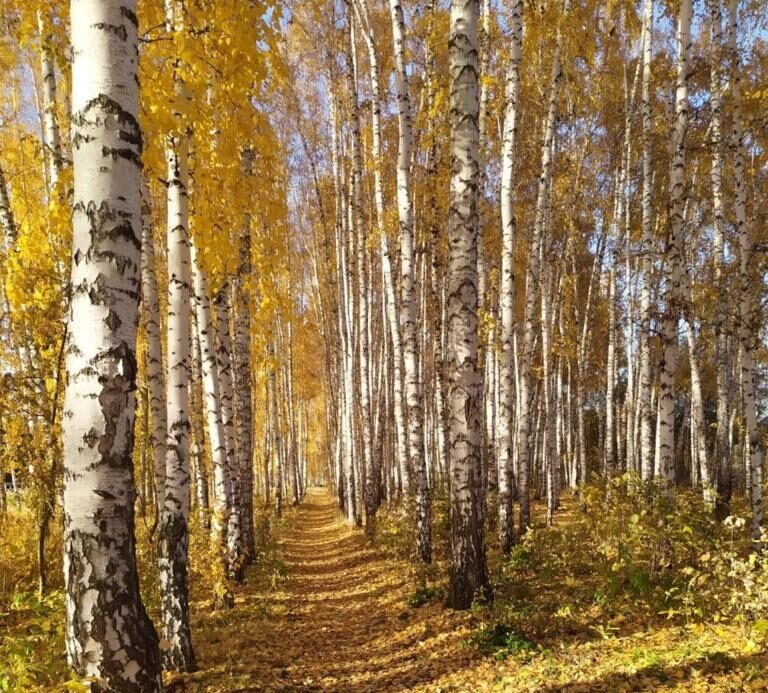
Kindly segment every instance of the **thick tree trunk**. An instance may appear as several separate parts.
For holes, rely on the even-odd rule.
[[[138,122],[137,25],[134,0],[72,0],[73,91],[72,95],[74,178],[72,291],[68,333],[72,335],[67,354],[68,384],[64,407],[63,445],[64,457],[64,569],[67,619],[65,639],[69,663],[81,677],[93,677],[90,690],[106,692],[162,691],[158,638],[141,602],[135,555],[133,466],[131,461],[135,404],[141,218],[140,189],[141,134]]]
[[[482,439],[481,382],[477,362],[478,336],[477,301],[478,284],[477,261],[479,158],[478,125],[479,98],[477,64],[479,6],[477,0],[451,0],[449,54],[451,146],[452,172],[448,226],[449,258],[447,285],[447,317],[448,329],[447,362],[449,377],[448,405],[450,414],[451,535],[453,564],[448,602],[455,608],[468,609],[475,598],[490,598],[490,591],[483,526],[481,516],[481,451]]]

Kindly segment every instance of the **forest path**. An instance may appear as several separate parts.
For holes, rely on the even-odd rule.
[[[446,690],[468,690],[444,685],[475,658],[473,651],[461,643],[469,635],[468,615],[444,610],[438,603],[407,609],[406,569],[367,544],[362,531],[351,529],[339,513],[336,501],[326,489],[311,489],[279,538],[281,559],[284,563],[285,577],[278,578],[274,592],[262,585],[246,585],[238,594],[235,610],[194,616],[193,632],[200,671],[169,686],[170,691],[218,692],[253,691],[316,691],[341,693]]]
[[[482,613],[454,612],[435,602],[411,609],[406,604],[414,581],[409,581],[409,566],[367,543],[362,530],[352,529],[340,515],[334,498],[326,489],[311,489],[301,506],[291,510],[278,534],[280,574],[270,579],[269,571],[257,570],[248,583],[237,589],[235,609],[211,611],[210,600],[192,603],[193,638],[200,671],[170,678],[166,693],[234,693],[250,691],[277,693],[449,693],[588,693],[708,691],[714,693],[768,690],[768,653],[744,654],[739,648],[744,640],[708,627],[687,631],[662,619],[647,625],[626,623],[621,636],[599,637],[594,628],[560,635],[535,652],[500,661],[480,655],[464,641],[481,623]]]

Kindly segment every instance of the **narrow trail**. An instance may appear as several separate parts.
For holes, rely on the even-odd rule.
[[[595,632],[564,634],[548,642],[538,654],[501,661],[481,656],[464,641],[479,624],[471,612],[453,612],[434,602],[417,608],[408,608],[408,566],[366,543],[362,531],[351,529],[340,516],[333,497],[324,489],[311,489],[301,506],[292,510],[279,535],[280,576],[253,579],[237,591],[235,609],[213,612],[208,601],[192,603],[193,635],[200,671],[168,680],[167,693],[234,693],[252,691],[276,693],[598,693],[700,691],[720,692],[768,691],[768,682],[759,674],[768,670],[768,656],[764,653],[746,655],[725,645],[720,635],[711,628],[689,633],[673,625],[631,628],[623,636],[599,637]],[[742,670],[752,677],[749,682],[738,673]]]
[[[407,588],[405,568],[386,558],[379,550],[367,546],[361,531],[350,529],[340,516],[334,500],[325,489],[311,489],[280,538],[280,555],[286,575],[278,579],[276,590],[265,590],[263,585],[246,586],[238,597],[234,611],[198,614],[194,628],[200,671],[169,687],[173,691],[282,691],[365,692],[461,690],[436,684],[450,678],[474,659],[473,651],[461,644],[469,632],[467,615],[444,610],[438,603],[411,609],[406,607]]]

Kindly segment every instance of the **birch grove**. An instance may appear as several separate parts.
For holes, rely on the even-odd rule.
[[[767,20],[763,3],[740,0],[617,3],[363,0],[191,3],[180,0],[5,0],[0,18],[0,322],[0,555],[15,554],[0,578],[0,598],[15,593],[0,621],[37,593],[36,619],[61,596],[68,667],[94,691],[159,691],[210,669],[209,612],[233,620],[270,579],[276,602],[285,564],[313,576],[319,560],[361,553],[361,564],[398,557],[409,611],[431,600],[454,610],[481,609],[480,635],[511,650],[546,618],[555,631],[571,619],[566,603],[547,613],[540,571],[552,570],[565,589],[605,579],[590,599],[634,589],[672,619],[692,621],[703,613],[698,593],[736,609],[753,648],[763,647],[761,607],[744,596],[713,597],[705,583],[759,593],[765,543],[766,340]],[[602,536],[580,575],[572,551],[587,536]],[[282,540],[306,531],[316,543],[288,550]],[[550,634],[541,632],[520,650],[537,657]],[[704,528],[710,543],[681,545]],[[333,554],[339,526],[350,541]],[[716,564],[719,578],[694,579]],[[553,550],[572,557],[553,568]],[[270,601],[264,619],[283,617]]]

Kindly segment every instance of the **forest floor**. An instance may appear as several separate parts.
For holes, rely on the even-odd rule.
[[[687,628],[659,623],[652,628],[642,626],[575,634],[570,638],[519,652],[502,660],[484,655],[468,643],[483,621],[482,610],[458,613],[433,602],[417,607],[407,606],[413,590],[407,565],[379,547],[368,544],[362,531],[350,528],[340,516],[334,500],[325,490],[311,489],[303,503],[280,531],[278,554],[282,566],[276,578],[246,585],[237,593],[235,609],[223,613],[193,607],[199,672],[168,680],[169,693],[201,693],[249,691],[299,692],[494,691],[529,691],[539,693],[621,691],[768,691],[768,655],[763,651],[745,654],[734,645],[733,633],[717,627]]]

